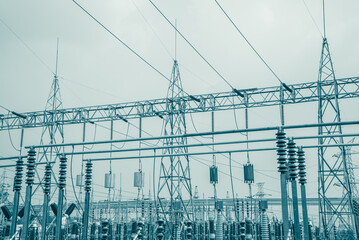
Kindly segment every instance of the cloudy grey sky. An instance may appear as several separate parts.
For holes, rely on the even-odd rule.
[[[64,107],[73,107],[149,99],[165,97],[168,85],[167,81],[147,66],[91,19],[71,1],[16,1],[0,0],[0,17],[36,54],[45,64],[38,60],[4,24],[0,22],[0,104],[19,112],[35,111],[44,109],[52,81],[55,67],[56,39],[60,38],[58,73]],[[317,77],[323,31],[321,1],[305,0],[307,5],[319,29],[315,26],[302,0],[289,1],[283,0],[223,0],[219,1],[237,25],[282,80],[287,84],[316,81]],[[213,0],[161,0],[154,2],[172,22],[177,21],[177,27],[220,73],[237,89],[279,85],[278,82],[248,46],[221,12]],[[78,2],[119,37],[164,74],[170,76],[175,50],[175,32],[147,0],[132,0],[82,1]],[[326,4],[327,16],[327,33],[337,77],[358,76],[359,34],[359,2],[354,0],[335,1],[327,0]],[[179,36],[177,42],[177,54],[184,88],[188,93],[197,94],[231,90]],[[268,162],[268,154],[254,154],[259,169],[272,177],[258,174],[258,180],[267,182],[273,196],[278,196],[279,187],[275,170],[275,153],[270,156],[272,162]],[[287,124],[316,122],[316,104],[289,106],[286,113]],[[250,127],[279,125],[278,108],[251,111]],[[194,162],[192,167],[193,185],[199,185],[206,196],[210,195],[207,173],[199,163]],[[234,129],[233,112],[218,114],[217,129]],[[356,120],[359,116],[353,109],[358,100],[343,103],[343,120]],[[3,156],[16,154],[11,147],[8,134],[2,131],[0,152]],[[192,116],[199,131],[209,131],[209,115]],[[143,126],[154,135],[160,135],[160,122],[147,119]],[[132,163],[128,165],[117,163],[117,175],[126,166],[129,171],[122,177],[132,179],[131,171],[136,171],[136,164]],[[39,131],[29,130],[24,143],[28,145],[39,142]],[[80,141],[81,129],[65,131],[66,141]],[[310,196],[316,196],[316,177],[312,177],[309,189]],[[224,197],[228,187],[228,177],[222,176],[225,180],[219,193]],[[96,133],[98,138],[108,139],[109,133],[99,128]],[[118,123],[118,131],[125,135],[127,128],[123,123]],[[243,112],[238,111],[239,125],[243,127]],[[12,139],[18,142],[19,131],[12,131]],[[125,183],[126,189],[133,192],[132,183]],[[98,182],[102,184],[103,172],[98,172]],[[94,134],[94,129],[89,127],[89,140]],[[136,129],[129,128],[130,135],[136,136]],[[75,163],[74,174],[79,173],[79,164]],[[312,174],[316,172],[316,163],[312,162]],[[195,130],[187,119],[189,132]],[[248,192],[238,190],[240,196],[245,196]],[[146,163],[144,167],[151,170],[151,163]],[[238,162],[245,162],[242,156],[238,156]],[[228,164],[228,159],[223,158],[223,163]],[[314,151],[308,156],[316,157]],[[238,186],[245,187],[238,180]],[[315,130],[307,133],[315,134]],[[115,138],[124,137],[119,134]]]

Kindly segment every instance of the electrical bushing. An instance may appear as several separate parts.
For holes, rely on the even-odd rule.
[[[297,177],[297,173],[296,156],[296,145],[293,140],[294,139],[290,139],[287,144],[288,154],[288,163],[289,175],[291,180],[295,180]]]
[[[16,164],[16,171],[15,175],[14,182],[13,190],[16,191],[21,191],[22,184],[23,170],[24,162],[22,158],[21,157],[17,159]]]
[[[286,173],[287,171],[287,161],[286,154],[287,156],[286,143],[286,139],[285,141],[286,136],[282,129],[281,129],[276,133],[277,153],[278,157],[277,161],[279,166],[278,167],[278,171],[281,173]]]
[[[306,170],[305,159],[305,155],[303,150],[302,147],[299,147],[297,153],[298,159],[297,157],[298,165],[299,172],[298,173],[299,177],[299,181],[301,184],[305,184],[307,180],[306,179]]]
[[[27,166],[27,170],[26,177],[27,175],[26,184],[29,185],[33,185],[34,181],[35,171],[35,162],[36,150],[35,152],[34,148],[30,148],[29,152],[28,150]]]
[[[66,186],[66,177],[67,161],[67,157],[65,155],[61,155],[60,158],[60,168],[59,172],[58,185],[60,189],[64,189]]]

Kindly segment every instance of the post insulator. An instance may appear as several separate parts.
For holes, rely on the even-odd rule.
[[[24,161],[23,160],[20,156],[17,160],[16,165],[16,171],[15,175],[14,182],[13,190],[16,191],[21,191],[22,184],[23,170]]]
[[[28,150],[27,167],[27,171],[26,176],[27,174],[26,184],[29,185],[33,185],[34,181],[35,171],[35,162],[36,150],[35,152],[34,148],[30,148],[29,152]]]
[[[48,195],[49,193],[50,195],[51,189],[51,172],[52,168],[50,164],[48,164],[45,166],[44,183],[44,193]]]
[[[64,189],[66,186],[66,177],[67,161],[67,157],[65,155],[61,155],[60,158],[60,168],[59,173],[58,184],[60,189]]]
[[[286,138],[285,134],[282,129],[279,129],[277,133],[276,134],[277,142],[276,140],[277,146],[277,153],[278,157],[277,161],[279,166],[278,167],[278,172],[285,174],[287,171],[287,164],[286,166],[287,161],[286,154],[287,156],[286,146],[286,142],[285,138]]]
[[[297,172],[296,155],[296,145],[293,140],[294,139],[290,139],[287,144],[288,154],[288,161],[289,175],[291,180],[295,180],[297,177]]]
[[[305,158],[305,154],[302,148],[303,147],[299,147],[297,152],[298,160],[298,165],[299,171],[298,173],[299,177],[299,181],[301,184],[305,184],[306,182],[306,171]]]
[[[91,191],[92,177],[92,169],[93,165],[91,161],[89,159],[86,163],[85,178],[85,186],[84,188],[86,192],[90,192]]]

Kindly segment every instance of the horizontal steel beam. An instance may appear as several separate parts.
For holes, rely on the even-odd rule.
[[[235,153],[246,152],[251,152],[270,151],[274,151],[278,149],[276,148],[259,148],[255,149],[231,150],[216,151],[202,152],[183,153],[173,154],[166,154],[154,155],[156,154],[150,155],[132,156],[118,157],[100,158],[92,159],[92,158],[84,160],[84,161],[91,160],[92,162],[99,161],[104,161],[123,160],[138,159],[159,158],[171,157],[190,156],[206,155],[223,154]],[[312,145],[306,145],[300,146],[305,149],[312,148],[327,147],[325,148],[338,147],[344,147],[359,146],[359,143],[347,143],[349,144],[344,144]]]
[[[158,99],[133,102],[74,108],[70,108],[53,111],[44,111],[28,112],[15,115],[11,113],[4,115],[0,115],[0,130],[41,127],[58,124],[63,125],[101,122],[115,120],[127,121],[127,119],[143,118],[148,117],[158,117],[162,118],[167,114],[166,105],[170,100],[166,98]],[[287,91],[280,86],[237,90],[245,95],[245,99],[234,92],[224,92],[198,95],[176,98],[171,100],[183,104],[184,113],[192,113],[228,110],[246,108],[273,106],[283,104],[292,104],[318,101],[317,82],[311,82],[307,83],[303,83],[288,85],[292,92]],[[359,77],[352,77],[350,78],[337,79],[338,89],[338,98],[342,99],[359,97]],[[321,83],[321,87],[324,89],[332,87],[334,80],[328,80]],[[329,99],[335,99],[334,94],[329,94],[324,98]]]
[[[329,123],[320,123],[308,124],[296,125],[278,126],[255,128],[245,129],[229,130],[208,132],[196,133],[191,133],[180,135],[173,135],[152,137],[142,138],[124,139],[105,141],[81,142],[55,144],[38,145],[28,146],[24,148],[40,148],[55,147],[76,146],[91,145],[98,144],[102,144],[117,143],[126,142],[147,141],[164,139],[179,138],[188,138],[202,136],[222,135],[227,134],[231,134],[251,132],[271,131],[281,129],[293,129],[310,128],[322,126],[332,126],[359,125],[359,121],[348,121],[344,122],[337,123],[339,122]]]

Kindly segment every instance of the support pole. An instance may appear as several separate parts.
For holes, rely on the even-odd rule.
[[[60,158],[60,168],[58,182],[58,187],[59,191],[58,196],[58,208],[56,222],[56,228],[55,239],[60,240],[62,239],[62,233],[61,229],[62,225],[62,217],[63,205],[64,189],[66,186],[66,173],[67,163],[67,159],[65,155],[61,155]]]
[[[41,234],[42,238],[40,239],[45,240],[47,239],[47,232],[48,212],[48,205],[50,200],[51,184],[51,178],[52,168],[50,164],[48,163],[45,168],[44,181],[44,197],[43,208],[42,227],[42,232]]]
[[[296,147],[294,142],[292,138],[288,141],[287,147],[288,149],[288,159],[289,177],[291,182],[292,190],[292,197],[293,201],[292,202],[293,206],[294,226],[294,232],[295,240],[301,240],[300,224],[299,219],[298,199],[297,186],[296,177],[297,179],[297,175],[296,154]]]
[[[278,168],[279,173],[280,171],[281,193],[281,200],[283,228],[284,238],[286,239],[288,235],[289,227],[288,209],[287,188],[287,167],[286,162],[287,164],[286,149],[286,142],[285,138],[286,138],[285,134],[282,129],[279,129],[277,133],[276,132],[277,140],[277,149],[278,161],[277,161],[279,165]]]
[[[88,230],[89,217],[90,205],[90,195],[92,179],[92,167],[93,165],[91,161],[89,159],[86,164],[85,186],[85,207],[83,215],[83,227],[82,238],[83,240],[87,240]]]
[[[299,147],[297,153],[298,159],[299,177],[299,181],[301,188],[302,209],[303,219],[304,239],[309,239],[309,230],[308,213],[307,208],[306,189],[306,185],[305,187],[306,181],[306,175],[305,156],[302,147]]]
[[[21,239],[27,239],[30,222],[31,208],[32,189],[33,183],[34,185],[35,167],[35,161],[36,151],[32,148],[28,151],[27,166],[27,174],[26,185],[27,183],[26,192],[25,202],[24,219],[23,230],[21,234]]]

